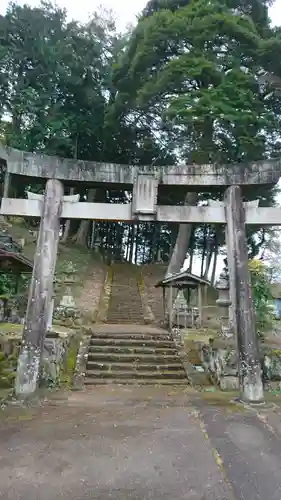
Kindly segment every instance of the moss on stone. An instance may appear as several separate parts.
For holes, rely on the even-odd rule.
[[[281,358],[281,349],[279,348],[271,348],[268,346],[264,351],[265,354],[269,355],[273,355]]]
[[[6,333],[22,334],[23,326],[22,324],[6,323],[0,323],[0,336],[1,334],[1,333],[8,334]]]
[[[74,336],[70,343],[65,361],[61,374],[60,379],[60,383],[65,386],[70,387],[72,386],[73,378],[75,373],[77,358],[80,342],[80,336]]]
[[[5,356],[4,352],[0,352],[0,388],[9,388],[13,387],[15,377],[17,361],[17,357],[13,355],[9,356]]]
[[[219,332],[218,330],[208,329],[184,329],[186,330],[182,330],[181,334],[184,340],[184,342],[189,341],[191,341],[201,343],[208,344],[219,336]]]

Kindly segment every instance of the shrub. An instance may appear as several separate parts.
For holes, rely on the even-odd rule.
[[[258,259],[253,259],[249,261],[249,266],[251,278],[252,290],[257,332],[259,337],[263,338],[265,332],[272,328],[273,318],[272,308],[270,303],[272,296],[270,286],[270,276],[268,270],[262,261]]]

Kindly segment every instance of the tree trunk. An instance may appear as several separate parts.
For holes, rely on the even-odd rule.
[[[94,248],[95,238],[95,221],[92,221],[92,226],[91,231],[92,229],[91,235],[91,239],[90,248],[92,249]]]
[[[218,245],[218,240],[217,229],[216,229],[214,245],[214,258],[212,271],[211,278],[211,284],[213,285],[215,284],[216,276],[216,271],[218,255],[219,248]]]
[[[192,248],[190,252],[190,258],[188,270],[189,273],[192,273],[193,260],[194,254],[194,249]]]
[[[64,233],[61,242],[64,243],[68,240],[70,231],[71,224],[71,220],[67,220],[65,224]],[[72,195],[74,194],[75,190],[72,186],[70,189],[70,190],[69,194]]]
[[[189,246],[192,229],[192,224],[180,224],[176,241],[169,264],[166,273],[165,277],[167,277],[180,272],[186,258]],[[197,203],[198,193],[187,193],[185,199],[185,205],[193,205]]]
[[[201,264],[200,277],[203,278],[204,263],[205,259],[205,247],[204,245],[202,252],[201,260]]]
[[[129,258],[129,262],[131,263],[133,262],[133,258],[134,252],[133,253],[134,248],[135,230],[135,224],[132,224],[131,230],[130,247]]]
[[[139,221],[136,225],[135,238],[135,247],[134,258],[134,262],[136,265],[138,260],[138,256],[139,238],[140,228]]]
[[[206,250],[206,264],[204,274],[204,279],[208,279],[208,276],[212,259],[214,247],[214,238],[209,236],[209,238],[207,235]]]
[[[203,247],[202,251],[201,266],[200,276],[203,277],[204,271],[204,265],[206,253],[206,249],[207,235],[207,230],[206,226],[204,226],[203,239]]]
[[[87,239],[91,221],[89,220],[82,220],[79,226],[77,233],[73,236],[72,241],[82,246],[87,246]],[[95,197],[95,192],[97,191],[93,188],[90,188],[88,192],[87,198],[87,202],[93,202]]]
[[[122,248],[123,240],[122,242],[123,236],[123,227],[122,223],[118,223],[117,221],[116,226],[116,238],[114,246],[114,257],[115,261],[121,261],[122,259]]]
[[[195,225],[193,225],[190,238],[189,253],[189,261],[188,272],[192,273],[193,260],[194,256],[195,244]]]

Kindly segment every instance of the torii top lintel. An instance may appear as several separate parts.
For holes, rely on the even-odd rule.
[[[0,143],[0,157],[7,162],[7,171],[12,174],[41,178],[55,178],[67,182],[107,183],[133,185],[138,174],[153,174],[160,184],[167,185],[188,185],[194,187],[201,187],[239,185],[276,184],[281,176],[281,158],[270,160],[265,160],[249,163],[236,163],[224,165],[209,164],[203,165],[188,165],[184,164],[168,166],[138,166],[69,159],[32,153],[9,148]]]

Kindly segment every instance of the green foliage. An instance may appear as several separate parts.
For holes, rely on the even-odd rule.
[[[269,27],[265,3],[255,1],[252,9],[243,9],[238,2],[224,2],[201,0],[194,0],[189,2],[158,2],[158,6],[152,14],[141,19],[133,34],[126,50],[115,69],[114,80],[118,89],[118,95],[114,104],[120,113],[130,113],[138,111],[145,121],[148,115],[154,117],[155,126],[177,136],[177,144],[184,156],[197,163],[212,161],[225,163],[232,162],[252,161],[263,157],[266,153],[267,144],[279,126],[280,118],[268,105],[267,100],[268,90],[258,85],[257,74],[263,67],[258,55],[268,42],[260,33],[261,17],[257,25],[251,17],[251,11],[256,11],[259,6],[264,13],[262,25]],[[234,7],[238,11],[233,15]],[[244,10],[248,11],[245,17]]]
[[[12,356],[7,356],[2,352],[0,352],[0,388],[8,388],[13,386],[15,375],[17,360],[16,356],[10,355]]]
[[[7,296],[11,295],[15,292],[16,278],[14,275],[0,273],[0,295],[7,295]]]
[[[122,123],[134,118],[137,129],[149,126],[155,135],[165,146],[167,151],[177,151],[178,159],[183,159],[190,163],[199,164],[211,162],[227,164],[234,162],[239,167],[247,169],[247,162],[279,155],[281,148],[278,139],[281,122],[281,107],[280,98],[261,77],[267,70],[280,71],[279,55],[281,40],[280,32],[271,29],[267,10],[270,2],[259,0],[223,0],[150,0],[129,40],[125,50],[114,68],[113,81],[118,91],[107,116],[117,115]],[[268,231],[256,228],[248,230],[249,255],[254,258],[266,243]],[[243,192],[247,200],[258,198],[264,206],[274,203],[274,190],[262,187]],[[201,228],[195,228],[195,246],[201,250],[208,238]],[[214,197],[218,198],[218,194],[204,193],[207,198]],[[183,200],[178,192],[177,205]],[[213,227],[206,230],[213,233]]]
[[[272,296],[270,286],[270,276],[266,267],[263,262],[257,259],[249,260],[249,266],[251,277],[252,288],[254,307],[255,311],[256,325],[258,335],[262,338],[266,331],[270,330],[272,326],[273,315],[271,310],[270,303]]]

